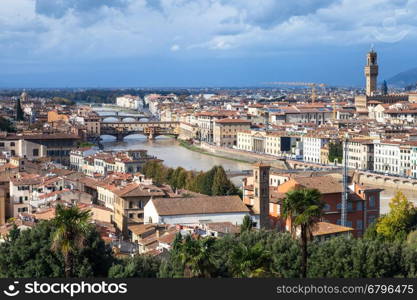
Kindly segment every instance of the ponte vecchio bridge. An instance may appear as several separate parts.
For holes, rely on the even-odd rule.
[[[161,135],[171,135],[178,136],[179,132],[179,122],[161,122],[157,121],[139,122],[120,122],[100,122],[100,135],[110,135],[115,136],[117,140],[121,141],[125,137],[132,134],[142,134],[148,137],[148,139],[153,139]]]
[[[133,119],[135,123],[136,122],[139,122],[144,119],[149,119],[149,117],[145,115],[136,115],[138,114],[132,115],[122,115],[118,113],[120,112],[115,112],[110,114],[104,115],[98,115],[97,117],[99,118],[100,122],[111,123],[113,123],[113,121],[104,121],[107,119],[117,119],[116,123],[117,122],[122,122],[127,121]]]

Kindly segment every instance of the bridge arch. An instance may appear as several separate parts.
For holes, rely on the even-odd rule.
[[[111,116],[103,116],[102,121],[102,122],[107,123],[117,122],[119,121],[118,118]]]
[[[126,116],[128,117],[122,117],[121,120],[123,122],[132,122],[136,121],[134,117]]]

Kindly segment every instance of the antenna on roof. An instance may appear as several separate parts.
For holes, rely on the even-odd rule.
[[[341,218],[341,225],[346,227],[347,225],[347,204],[349,192],[348,189],[348,144],[349,136],[348,131],[345,135],[343,142],[343,186],[342,197]]]

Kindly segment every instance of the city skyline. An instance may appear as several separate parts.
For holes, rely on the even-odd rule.
[[[128,0],[106,1],[80,1],[6,0],[0,15],[1,34],[0,87],[30,88],[37,87],[185,87],[208,86],[263,86],[262,82],[275,81],[300,81],[323,82],[329,85],[363,87],[364,54],[374,45],[379,54],[380,80],[388,79],[400,72],[417,67],[413,50],[417,42],[415,33],[417,1],[387,1],[383,0],[362,2],[356,0],[334,1],[329,0],[288,2],[278,1],[257,1],[256,5],[251,1],[162,1]]]

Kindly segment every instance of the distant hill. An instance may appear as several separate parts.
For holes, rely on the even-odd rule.
[[[412,85],[415,85],[417,82],[417,68],[414,68],[400,73],[394,76],[387,80],[388,84],[391,85],[398,87],[404,87]]]

